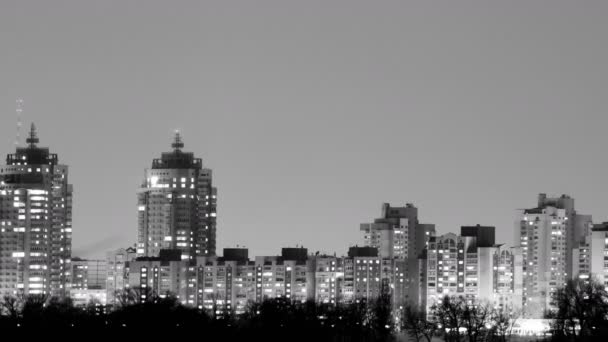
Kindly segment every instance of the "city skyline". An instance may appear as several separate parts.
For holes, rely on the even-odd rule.
[[[149,1],[147,6],[97,4],[94,8],[68,1],[53,4],[10,2],[0,3],[0,67],[1,155],[14,152],[15,98],[24,98],[23,122],[36,122],[45,145],[55,151],[70,168],[71,183],[75,185],[73,256],[100,258],[106,250],[135,244],[137,222],[135,193],[149,160],[168,148],[174,128],[183,132],[187,150],[201,156],[213,171],[219,191],[217,248],[245,245],[256,255],[277,254],[276,246],[303,245],[314,251],[344,254],[348,245],[362,244],[358,226],[376,216],[382,203],[417,206],[421,222],[435,223],[438,233],[456,232],[461,225],[496,225],[496,239],[513,246],[512,231],[517,209],[531,207],[538,192],[554,195],[568,194],[576,199],[576,207],[599,222],[606,221],[606,191],[603,131],[606,126],[606,68],[601,67],[608,54],[604,3],[580,6],[560,1],[513,6],[509,4],[368,4],[360,2],[289,4],[270,2],[236,8],[228,4],[172,5]],[[114,16],[110,26],[103,14]]]
[[[152,170],[156,167],[162,167],[161,171],[165,171],[166,163],[170,162],[163,158],[170,158],[171,155],[177,153],[181,153],[185,146],[183,142],[181,134],[179,130],[175,130],[173,133],[173,140],[171,140],[171,148],[174,152],[163,152],[163,157],[162,162],[160,158],[155,158],[153,161],[153,165]],[[88,259],[93,259],[101,257],[109,250],[114,250],[117,248],[125,248],[130,247],[137,248],[137,243],[138,239],[135,239],[133,243],[129,242],[121,245],[114,245],[110,246],[98,256],[96,255],[80,255],[72,253],[72,257],[78,258],[81,257]],[[38,139],[35,125],[32,121],[31,126],[31,132],[23,135],[23,140],[27,141],[22,147],[21,144],[15,146],[19,148],[25,148],[31,146],[31,139],[38,143]],[[155,186],[150,187],[150,178],[149,169],[145,168],[145,173],[148,177],[144,177],[143,187],[135,191],[135,193],[139,198],[139,193],[147,188],[153,189]],[[365,246],[370,242],[366,238],[362,238],[359,236],[356,242],[348,244],[344,246],[340,246],[341,250],[346,250],[351,247],[360,245]],[[524,209],[526,206],[522,206],[517,208],[513,209],[513,217],[515,230],[509,233],[514,233],[517,229],[519,220],[518,213],[522,212],[529,209]],[[438,229],[436,234],[452,234],[456,232],[461,228],[466,226],[466,224],[457,225],[453,230],[443,231]],[[253,250],[245,244],[229,244],[229,243],[216,249],[240,247]],[[569,197],[569,194],[548,193],[551,196],[560,196],[572,202],[571,206],[574,206],[575,200],[574,198]],[[298,246],[307,248],[312,251],[316,250],[314,246],[308,246],[301,243],[296,243],[294,244],[286,244],[281,246],[297,247]],[[328,250],[318,251],[325,254],[333,254],[346,255],[345,251],[340,253],[338,248],[334,250]],[[415,227],[422,227],[431,226],[434,232],[436,227],[435,223],[422,223],[423,221],[418,222]],[[500,244],[505,244],[510,247],[514,247],[518,245],[518,241],[514,240],[507,242],[503,240],[498,240]],[[411,202],[397,202],[396,205],[404,205],[407,207],[413,206],[414,211],[421,209]],[[393,203],[383,202],[379,206],[383,214]],[[589,223],[594,222],[597,224],[608,222],[604,220],[593,220],[592,215],[586,215]],[[140,198],[139,203],[135,208],[137,211],[137,216],[141,216],[142,212],[141,207],[142,203]],[[275,251],[268,253],[258,253],[257,255],[276,255],[276,246],[275,246]],[[214,194],[212,199],[215,199],[216,187],[212,187],[213,191],[208,194]],[[195,165],[197,162],[202,165],[202,159],[199,158],[194,161]],[[211,171],[206,167],[202,170],[208,173],[209,178]],[[536,193],[542,197],[546,197],[546,193]],[[135,231],[138,232],[142,227],[135,227]],[[191,155],[194,153],[188,152],[183,152],[186,155]],[[368,223],[360,223],[361,228]],[[480,225],[480,223],[473,223],[470,225]],[[217,234],[214,227],[213,236]],[[155,164],[162,163],[163,165],[154,166]],[[215,245],[212,254],[215,254]],[[539,208],[537,207],[527,206],[533,208]],[[214,206],[212,210],[217,210]],[[572,259],[569,256],[567,260]],[[185,165],[178,167],[186,167]],[[179,173],[179,169],[175,169]],[[156,254],[159,253],[157,249]],[[370,218],[375,216],[371,215]],[[190,172],[195,169],[191,169]],[[561,197],[555,197],[556,199]],[[415,217],[418,217],[416,213]],[[187,167],[192,167],[191,165]]]

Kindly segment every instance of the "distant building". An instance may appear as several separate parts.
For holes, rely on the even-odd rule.
[[[104,308],[107,304],[107,293],[106,289],[70,289],[70,296],[73,302],[74,306],[79,307],[83,307],[89,305],[94,305]]]
[[[197,258],[196,286],[197,290],[196,305],[199,309],[205,309],[214,311],[220,314],[225,310],[233,311],[237,314],[243,314],[248,304],[256,301],[256,267],[254,262],[248,259],[248,250],[243,248],[230,248],[224,250],[223,257],[214,256]]]
[[[364,223],[360,225],[360,229],[363,233],[364,245],[377,248],[379,252],[379,257],[384,258],[403,260],[406,262],[404,273],[406,281],[407,294],[404,300],[419,305],[420,276],[419,259],[428,243],[429,238],[435,234],[435,226],[431,224],[419,224],[418,219],[418,210],[414,205],[409,203],[402,207],[393,207],[387,203],[383,203],[380,218],[375,219],[373,223]]]
[[[314,273],[309,269],[308,260],[307,249],[303,248],[283,248],[280,256],[259,256],[255,258],[256,283],[255,287],[256,301],[261,302],[266,299],[281,297],[289,298],[293,301],[297,301],[301,302],[314,298],[314,289],[312,285]]]
[[[606,262],[606,256],[608,256],[608,222],[594,225],[589,235],[587,235],[585,242],[573,250],[573,275],[580,279],[587,280],[592,278],[596,281],[608,288],[608,262]]]
[[[566,195],[555,198],[549,198],[544,194],[540,194],[538,198],[538,206],[534,208],[519,210],[515,224],[515,242],[521,247],[523,264],[523,308],[527,317],[539,317],[547,310],[551,308],[552,297],[560,287],[564,286],[568,279],[572,279],[573,271],[572,256],[573,250],[585,243],[585,236],[589,235],[592,225],[590,215],[579,215],[574,208],[574,199]]]
[[[121,260],[114,263],[114,271],[108,271],[108,281],[112,280],[113,289],[133,292],[141,302],[153,296],[175,295],[182,304],[212,311],[220,315],[226,310],[239,314],[244,313],[249,303],[276,298],[285,298],[298,303],[303,303],[309,300],[329,304],[349,304],[364,301],[372,301],[382,294],[390,295],[394,307],[404,306],[406,293],[405,270],[407,263],[403,260],[377,257],[377,249],[366,247],[351,248],[349,257],[341,257],[322,255],[309,255],[306,248],[283,248],[280,256],[259,256],[249,260],[247,248],[226,248],[222,256],[202,256],[193,261],[181,259],[181,251],[162,250],[159,257],[141,257],[125,262],[129,258],[124,251],[108,255]],[[108,289],[108,305],[120,305],[119,298],[112,298]],[[111,264],[108,260],[108,269],[112,270]]]
[[[5,165],[0,168],[0,294],[45,294],[62,297],[68,295],[69,287],[72,234],[72,185],[68,183],[68,166],[59,164],[57,154],[50,153],[48,148],[36,146],[39,141],[34,124],[32,124],[26,147],[17,147],[16,152],[7,156]]]
[[[71,289],[106,289],[107,267],[107,260],[91,260],[76,258],[72,258],[70,276],[71,274]]]
[[[406,275],[408,265],[406,260],[395,259],[367,256],[357,256],[344,259],[344,264],[349,266],[352,265],[352,272],[349,267],[345,267],[345,284],[349,279],[353,279],[353,295],[355,303],[363,301],[370,302],[382,295],[390,295],[393,307],[396,308],[402,307],[408,304],[408,285]]]
[[[421,283],[424,287],[420,293],[425,293],[426,297],[421,297],[422,305],[428,313],[432,313],[432,308],[445,296],[466,298],[467,304],[488,303],[494,306],[516,308],[520,306],[521,296],[521,276],[521,257],[517,249],[506,248],[495,244],[493,233],[494,227],[486,227],[480,226],[468,227],[461,227],[461,234],[457,235],[452,233],[431,237],[429,243],[425,257],[420,258],[420,264],[426,266],[426,272]]]
[[[107,303],[106,279],[107,277],[106,260],[86,260],[78,258],[73,258],[70,264],[70,296],[73,301],[75,306],[84,306],[91,303],[104,307]]]
[[[479,225],[473,226],[461,226],[461,236],[466,237],[474,237],[478,247],[491,247],[495,245],[495,227],[491,226],[483,226]]]
[[[129,263],[136,259],[136,250],[132,247],[127,248],[121,248],[117,250],[108,252],[106,256],[106,303],[111,306],[120,304],[116,296],[118,292],[122,291],[128,288],[128,275]]]
[[[157,257],[162,249],[177,249],[182,251],[182,259],[187,260],[193,260],[198,256],[215,256],[216,224],[216,212],[217,190],[212,183],[212,173],[210,169],[203,167],[202,159],[194,157],[193,153],[181,151],[184,146],[180,134],[176,133],[172,152],[162,153],[161,158],[153,160],[151,168],[146,169],[143,183],[138,192],[138,233],[137,256]]]
[[[182,304],[194,306],[196,297],[196,268],[192,266],[190,260],[181,260],[182,250],[164,250],[156,257],[139,257],[134,260],[129,262],[128,273],[128,288],[136,293],[138,298],[141,302],[145,302],[152,296],[164,297],[168,295],[175,295]]]

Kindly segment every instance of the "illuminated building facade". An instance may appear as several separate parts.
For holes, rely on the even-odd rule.
[[[555,198],[549,198],[544,194],[540,194],[538,198],[538,206],[535,208],[519,210],[515,224],[515,241],[521,248],[523,264],[523,286],[522,303],[525,315],[529,317],[541,317],[546,311],[552,308],[551,304],[553,296],[559,288],[565,285],[568,280],[572,278],[573,271],[572,257],[573,251],[585,243],[586,236],[590,234],[592,225],[591,216],[577,214],[574,208],[574,199],[566,195]]]
[[[128,273],[129,263],[136,259],[136,250],[132,247],[127,248],[122,248],[112,251],[106,253],[106,303],[111,306],[118,304],[116,295],[118,291],[122,291],[128,287]]]
[[[405,275],[406,297],[405,301],[416,304],[420,296],[420,277],[419,258],[424,252],[430,237],[435,234],[435,226],[431,224],[421,224],[418,220],[418,210],[413,204],[409,203],[402,207],[393,207],[387,203],[383,203],[380,218],[375,219],[373,223],[364,223],[360,225],[360,230],[363,234],[365,246],[377,248],[379,252],[378,257],[405,261],[405,266],[399,271]]]
[[[215,255],[216,225],[216,212],[217,190],[212,184],[212,170],[203,167],[202,159],[194,157],[193,153],[181,151],[184,145],[178,132],[176,133],[172,152],[162,153],[161,158],[153,160],[151,168],[145,170],[144,182],[138,192],[138,233],[137,256],[157,257],[162,249],[176,249],[181,250],[181,257],[185,260],[193,260],[198,256],[210,256]]]
[[[573,250],[573,275],[583,280],[588,280],[592,278],[596,281],[608,288],[608,222],[594,225],[590,233],[586,238],[586,242]]]
[[[496,307],[504,307],[517,308],[521,306],[521,254],[517,248],[508,248],[495,244],[494,237],[494,227],[478,226],[461,227],[461,235],[450,233],[435,237],[431,237],[425,257],[421,259],[421,265],[426,265],[426,274],[422,283],[426,287],[420,292],[426,294],[421,305],[429,314],[433,308],[444,296],[457,297],[463,297],[469,305],[485,302]]]
[[[68,182],[68,167],[59,163],[57,155],[50,153],[48,148],[36,146],[39,141],[34,124],[32,124],[26,147],[17,147],[16,152],[7,156],[5,165],[0,167],[0,294],[44,294],[62,297],[69,294],[69,288],[72,235],[72,186]]]
[[[113,274],[115,285],[120,276],[124,277],[123,286],[115,289],[135,291],[140,300],[144,301],[153,296],[175,295],[182,304],[213,311],[220,315],[227,310],[239,314],[244,313],[249,303],[278,298],[285,298],[293,302],[304,303],[308,300],[331,305],[358,303],[364,301],[372,301],[382,294],[390,295],[394,307],[403,306],[406,291],[405,272],[406,262],[402,260],[379,258],[376,248],[356,247],[350,249],[348,257],[340,257],[324,255],[308,255],[306,248],[283,248],[280,256],[259,256],[249,260],[247,248],[226,248],[222,256],[202,256],[193,261],[181,259],[181,252],[177,250],[163,250],[159,257],[140,257],[126,263],[121,273]],[[121,304],[116,300],[112,302],[108,296],[108,304],[113,305]]]

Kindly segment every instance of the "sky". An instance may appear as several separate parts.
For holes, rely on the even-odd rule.
[[[0,9],[0,155],[13,152],[16,129],[15,99],[24,99],[23,122],[36,122],[41,146],[49,146],[70,169],[70,181],[74,185],[73,256],[103,258],[106,251],[135,244],[137,228],[136,192],[152,159],[169,150],[174,130],[181,130],[186,148],[211,168],[218,191],[218,247],[247,246],[251,255],[276,255],[283,246],[305,245],[311,251],[344,254],[349,246],[363,243],[358,226],[379,216],[382,203],[417,205],[421,222],[436,224],[438,232],[458,232],[461,225],[495,225],[499,242],[512,243],[516,208],[535,207],[538,193],[573,195],[579,213],[592,214],[595,222],[608,220],[606,133],[608,125],[608,1],[341,1],[337,0],[99,1],[53,1],[1,0]]]

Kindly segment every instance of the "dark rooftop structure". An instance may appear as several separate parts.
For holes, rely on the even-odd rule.
[[[152,165],[152,169],[198,169],[202,168],[202,158],[194,158],[194,154],[191,152],[183,152],[182,149],[184,145],[183,141],[179,132],[176,131],[173,144],[171,145],[174,151],[162,153],[160,159],[153,159]]]
[[[476,247],[491,247],[495,245],[495,226],[482,226],[478,224],[474,226],[461,226],[461,236],[466,237],[476,237]]]
[[[602,222],[604,223],[594,224],[592,230],[593,231],[608,231],[608,222]]]
[[[307,248],[301,247],[290,247],[286,248],[282,248],[281,251],[281,255],[282,259],[286,260],[297,261],[306,261],[308,257],[308,252]]]
[[[225,261],[247,261],[249,260],[248,255],[248,249],[244,248],[224,248],[223,251],[223,256],[221,259]]]
[[[378,255],[378,249],[375,247],[365,247],[353,246],[355,247],[350,247],[348,251],[348,257],[377,257]]]
[[[37,147],[39,141],[35,125],[32,123],[30,127],[30,132],[26,141],[28,145],[27,147],[17,147],[16,153],[7,155],[6,164],[9,165],[25,165],[23,164],[32,165],[56,165],[58,161],[57,154],[51,154],[48,148]]]
[[[159,261],[163,264],[167,264],[168,262],[175,261],[181,261],[181,250],[177,249],[161,249],[158,257],[140,257],[136,258],[136,261]]]
[[[523,210],[525,214],[542,214],[544,209],[548,207],[554,207],[560,209],[564,209],[568,212],[574,212],[574,199],[567,195],[563,194],[558,197],[549,197],[544,193],[540,193],[538,196],[538,203],[536,208],[531,208]]]

